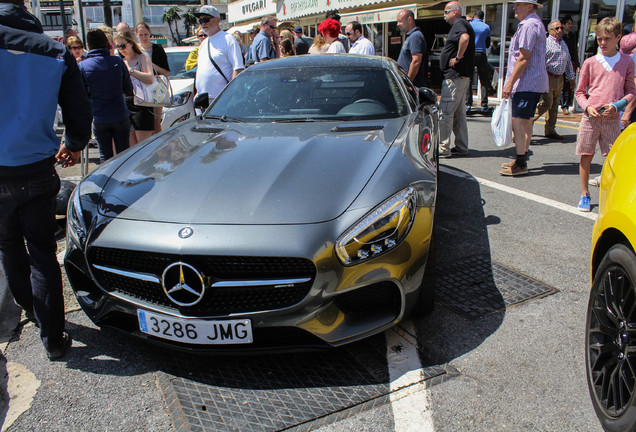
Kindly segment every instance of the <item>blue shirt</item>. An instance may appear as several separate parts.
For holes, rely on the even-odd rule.
[[[407,37],[403,45],[398,58],[398,63],[407,74],[408,76],[413,54],[422,53],[422,61],[418,73],[413,81],[414,85],[421,87],[426,85],[427,79],[428,57],[426,39],[418,27],[415,27],[407,33]]]
[[[475,35],[475,52],[481,52],[486,53],[487,49],[486,40],[491,37],[490,27],[481,20],[482,19],[474,18],[471,22],[471,26],[473,27]]]
[[[84,84],[90,98],[93,110],[93,123],[98,124],[108,124],[122,122],[130,116],[122,94],[133,95],[133,90],[128,71],[122,59],[117,56],[111,56],[109,51],[105,49],[96,49],[89,51],[86,59],[79,64]]]
[[[256,62],[258,62],[265,58],[270,59],[275,59],[276,55],[275,50],[272,44],[270,37],[266,33],[261,30],[254,39],[252,45],[250,46],[249,59],[253,60]]]

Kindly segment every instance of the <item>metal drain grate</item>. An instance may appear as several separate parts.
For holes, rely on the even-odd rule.
[[[503,310],[507,307],[530,299],[542,297],[556,293],[557,289],[492,261],[489,256],[480,255],[462,260],[437,269],[436,274],[436,296],[439,301],[457,312],[471,319],[476,319],[488,314]]]
[[[354,354],[350,349],[337,349],[317,353],[289,354],[277,356],[233,357],[218,358],[195,356],[178,352],[160,354],[163,372],[159,372],[159,381],[176,431],[275,431],[293,428],[298,431],[311,430],[389,402],[390,387],[384,354],[361,346]],[[455,375],[439,365],[423,369],[422,380],[450,378]],[[364,357],[364,367],[354,357]]]

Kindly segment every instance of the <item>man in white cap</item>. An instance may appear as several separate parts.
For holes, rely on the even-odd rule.
[[[204,40],[199,49],[196,77],[196,89],[198,94],[207,93],[210,100],[216,98],[226,85],[244,69],[243,58],[239,44],[233,36],[220,29],[220,13],[214,6],[204,5],[195,13],[202,29],[208,37]]]
[[[545,27],[536,12],[542,5],[538,4],[536,0],[517,0],[514,5],[515,15],[520,21],[510,44],[508,62],[508,70],[506,80],[503,89],[503,98],[512,98],[512,127],[515,137],[516,157],[515,161],[502,164],[501,175],[508,176],[526,175],[528,171],[526,157],[532,135],[534,114],[542,93],[549,92],[549,84],[545,61],[546,55],[546,32]]]

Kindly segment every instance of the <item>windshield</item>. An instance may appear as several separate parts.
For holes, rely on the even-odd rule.
[[[205,116],[231,118],[243,121],[287,121],[358,120],[402,117],[408,113],[408,106],[393,75],[387,70],[381,68],[321,67],[288,67],[286,68],[249,69],[238,75],[215,101]]]
[[[188,71],[185,70],[185,63],[190,53],[191,52],[180,51],[176,52],[166,52],[170,69],[170,79],[194,79],[196,72],[196,67]]]

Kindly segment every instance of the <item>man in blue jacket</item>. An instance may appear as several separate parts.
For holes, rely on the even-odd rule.
[[[93,133],[97,140],[100,156],[100,161],[104,162],[113,157],[113,141],[115,148],[115,155],[129,148],[129,138],[130,130],[129,111],[121,94],[132,96],[133,90],[128,70],[120,56],[111,56],[109,50],[110,44],[104,32],[98,28],[88,31],[86,39],[89,50],[86,58],[79,65],[83,81],[91,102],[93,117]]]
[[[0,208],[0,260],[3,265],[9,288],[15,300],[39,326],[41,339],[50,360],[62,358],[71,346],[71,337],[65,330],[64,301],[60,267],[56,257],[55,222],[56,195],[60,187],[60,181],[55,168],[56,161],[64,167],[76,165],[80,153],[90,138],[91,109],[75,59],[65,46],[44,35],[39,20],[25,10],[22,0],[0,0],[0,82],[5,83],[0,108]],[[66,129],[65,145],[60,143],[53,130],[54,117],[58,103],[61,107]]]

